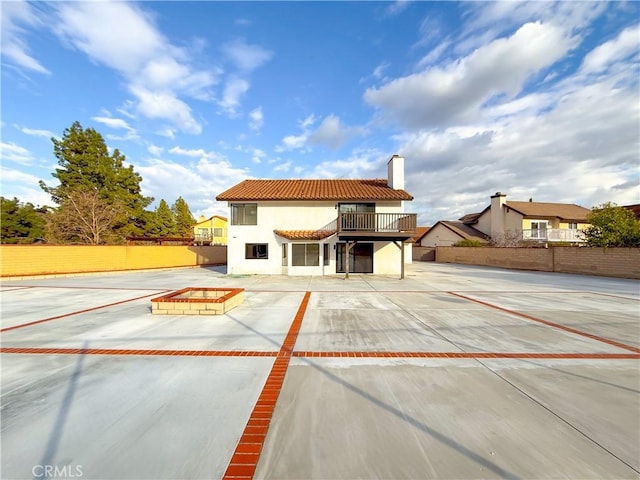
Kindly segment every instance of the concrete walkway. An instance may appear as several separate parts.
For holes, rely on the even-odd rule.
[[[267,479],[586,478],[640,479],[640,282],[628,280],[418,262],[408,267],[406,280],[383,276],[307,277],[227,276],[222,268],[176,270],[6,281],[0,285],[2,346],[1,475],[3,479],[64,478],[103,479],[263,478]],[[245,287],[245,303],[223,316],[156,316],[150,314],[150,298],[185,287]]]

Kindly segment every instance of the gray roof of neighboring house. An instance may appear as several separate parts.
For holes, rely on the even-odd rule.
[[[471,225],[477,223],[478,218],[481,216],[482,212],[477,212],[479,213],[475,213],[467,214],[457,220],[467,225]]]
[[[488,236],[476,229],[460,221],[439,221],[429,230],[434,230],[438,224],[442,224],[446,228],[450,230],[458,235],[463,239],[471,239],[486,242],[490,239]]]
[[[522,201],[508,201],[504,203],[503,207],[513,210],[528,218],[559,218],[563,220],[581,222],[586,222],[587,215],[592,211],[588,209],[575,204]],[[478,214],[469,214],[464,216],[459,220],[463,220],[467,224],[473,224],[477,223],[477,219],[491,209],[491,205],[488,205],[483,211]]]
[[[565,220],[586,221],[587,216],[590,212],[590,210],[575,204],[552,203],[517,201],[507,201],[505,206],[518,212],[527,217],[556,217]]]

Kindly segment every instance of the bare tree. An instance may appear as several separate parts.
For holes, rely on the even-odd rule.
[[[490,245],[497,247],[517,247],[522,245],[522,232],[509,230],[502,233],[491,238]]]
[[[95,189],[70,192],[62,201],[60,205],[49,217],[47,227],[49,239],[56,242],[73,242],[96,245],[121,240],[112,238],[115,225],[122,222],[125,210],[119,202],[111,203],[102,198],[99,192]]]

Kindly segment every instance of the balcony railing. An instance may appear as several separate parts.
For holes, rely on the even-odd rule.
[[[339,213],[337,221],[337,231],[339,235],[353,233],[371,234],[371,236],[391,236],[394,234],[404,234],[410,236],[416,233],[417,218],[417,214],[409,213]]]
[[[522,240],[529,240],[551,242],[585,242],[581,230],[575,229],[531,229],[522,231]]]

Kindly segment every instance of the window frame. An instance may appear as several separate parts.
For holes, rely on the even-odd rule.
[[[292,267],[315,267],[320,266],[320,243],[291,243],[291,257]],[[299,250],[300,246],[304,248],[304,264],[296,263],[297,260],[296,255],[300,256],[300,252],[296,252],[295,250]],[[308,247],[315,247],[317,250],[316,254],[313,258],[311,263],[309,263],[309,257],[310,253],[313,255],[313,252],[310,252]]]
[[[237,226],[248,225],[257,225],[258,221],[258,207],[257,203],[234,203],[230,205],[231,215],[230,222],[231,220],[231,225]],[[247,215],[246,210],[251,207],[255,208],[255,219],[249,218],[247,221]]]
[[[245,260],[264,260],[268,259],[268,243],[245,243]],[[264,247],[264,254],[261,254],[258,249],[261,247]],[[251,248],[254,255],[249,256],[249,249]]]
[[[548,238],[549,222],[548,220],[530,220],[530,225],[531,239],[545,240]],[[540,235],[541,232],[543,232],[543,236]],[[544,228],[540,228],[543,224]],[[534,225],[535,224],[538,226],[534,227]],[[534,236],[534,232],[537,234]]]
[[[323,265],[326,266],[330,266],[330,260],[331,262],[330,253],[330,246],[328,243],[324,243],[323,246]]]

